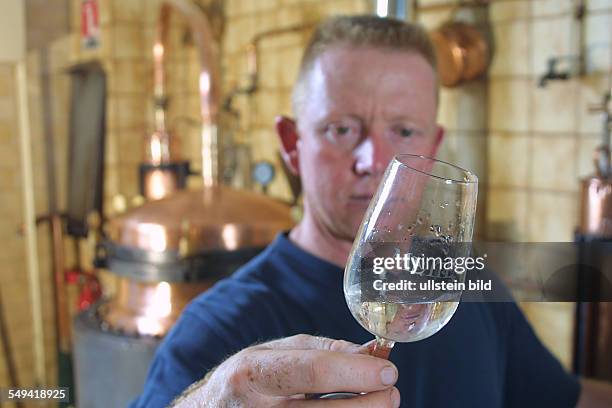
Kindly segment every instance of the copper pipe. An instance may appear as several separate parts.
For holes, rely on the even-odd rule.
[[[216,52],[209,21],[201,9],[191,1],[185,0],[164,0],[161,6],[158,20],[156,41],[153,47],[154,65],[155,123],[155,132],[150,139],[151,163],[160,164],[169,159],[170,141],[165,122],[167,99],[164,86],[165,74],[164,61],[167,50],[167,37],[171,11],[178,11],[187,21],[197,49],[201,68],[199,78],[199,89],[201,106],[200,111],[202,122],[202,169],[203,183],[205,187],[213,187],[219,183],[218,143],[218,131],[217,127],[219,98],[219,76],[215,57]]]
[[[259,74],[259,45],[262,40],[275,36],[314,28],[314,24],[306,23],[308,24],[301,24],[280,28],[268,30],[255,35],[246,47],[247,57],[247,70],[249,81],[245,87],[236,86],[230,91],[223,104],[223,108],[226,112],[237,113],[232,107],[234,97],[243,94],[250,95],[254,93],[258,90]]]
[[[63,223],[61,215],[57,214],[53,214],[50,218],[50,223],[52,238],[52,254],[53,266],[54,284],[53,288],[56,313],[56,341],[59,352],[69,353],[71,348],[70,318],[69,317],[65,286],[65,277],[64,273],[65,269],[63,241]]]
[[[490,0],[462,0],[458,2],[439,3],[422,6],[418,4],[418,0],[414,0],[414,8],[418,13],[423,12],[434,11],[438,11],[451,9],[452,10],[460,8],[471,8],[486,7],[490,4]],[[419,14],[415,14],[415,16]]]
[[[240,93],[252,93],[256,91],[258,87],[259,69],[259,44],[265,39],[276,36],[296,32],[302,31],[314,28],[314,24],[310,23],[300,24],[264,31],[255,35],[247,46],[247,71],[251,82],[242,90],[232,92],[233,94]]]

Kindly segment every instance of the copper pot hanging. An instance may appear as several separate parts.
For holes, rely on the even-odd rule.
[[[489,48],[482,34],[471,25],[459,22],[449,22],[430,33],[430,38],[434,46],[436,54],[439,80],[442,85],[448,87],[454,87],[465,81],[475,79],[486,71],[489,63]]]

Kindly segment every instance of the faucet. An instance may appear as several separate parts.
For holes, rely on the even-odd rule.
[[[549,80],[566,80],[570,78],[570,74],[569,70],[558,72],[557,67],[558,63],[562,60],[572,58],[570,57],[554,57],[548,59],[547,72],[539,78],[539,82],[538,84],[540,88],[544,88]]]

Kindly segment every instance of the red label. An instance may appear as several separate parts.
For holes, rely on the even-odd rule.
[[[86,48],[96,47],[99,41],[99,21],[98,0],[83,0],[81,4],[81,36],[83,44]]]

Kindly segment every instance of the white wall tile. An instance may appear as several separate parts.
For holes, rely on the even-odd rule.
[[[489,184],[498,187],[527,187],[529,183],[529,175],[528,171],[529,159],[529,137],[525,134],[513,134],[493,133],[488,136],[488,155],[487,159],[488,163]]]
[[[533,17],[539,17],[555,15],[573,12],[573,0],[531,0],[532,12]]]
[[[505,22],[518,19],[528,19],[531,13],[531,6],[529,0],[518,0],[514,1],[494,1],[489,4],[489,15],[490,21],[494,23]]]
[[[611,54],[612,44],[612,11],[607,13],[600,13],[591,15],[587,15],[585,22],[586,26],[585,40],[586,44],[586,68],[588,73],[601,72],[608,72],[612,69],[611,62],[612,58]],[[612,10],[612,1],[610,5]]]
[[[528,193],[524,190],[513,189],[509,190],[494,188],[489,188],[487,195],[487,235],[489,239],[516,241],[518,242],[523,241],[527,238],[527,233]]]
[[[577,224],[578,214],[578,199],[577,194],[569,193],[531,192],[528,205],[529,210],[527,214],[528,226],[528,240],[531,242],[568,242],[573,241],[573,233]]]
[[[528,34],[530,29],[528,20],[519,20],[508,23],[493,25],[493,33],[495,48],[491,66],[488,73],[492,76],[501,75],[526,75],[531,72],[530,59],[530,43]]]
[[[530,81],[526,79],[491,79],[489,82],[488,117],[489,123],[489,129],[495,131],[508,131],[523,132],[528,130],[528,115],[530,103],[530,92],[532,85]]]
[[[535,189],[567,191],[568,192],[574,192],[578,190],[578,182],[576,176],[576,155],[577,147],[575,137],[561,137],[535,136],[532,140],[532,156],[530,186]]]
[[[572,132],[576,130],[577,108],[577,104],[578,92],[576,80],[566,80],[562,81],[549,81],[545,87],[539,87],[533,82],[531,89],[533,97],[533,115],[532,130],[538,132]]]

